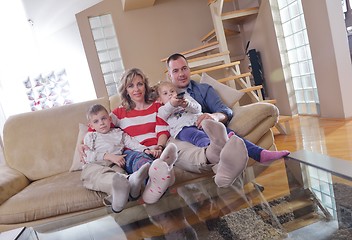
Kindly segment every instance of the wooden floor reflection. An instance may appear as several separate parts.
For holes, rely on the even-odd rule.
[[[274,129],[275,141],[276,145],[279,150],[288,150],[292,152],[300,150],[306,150],[327,155],[333,157],[352,161],[352,120],[340,120],[324,119],[316,117],[304,116],[298,116],[292,118],[289,123],[291,129],[290,134],[286,135],[279,134],[279,132]],[[263,185],[270,185],[270,188],[266,188],[263,193],[266,199],[268,200],[288,194],[287,181],[284,160],[280,160],[273,163],[257,178],[257,182]]]

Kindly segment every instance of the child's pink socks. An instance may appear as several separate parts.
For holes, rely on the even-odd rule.
[[[271,151],[263,149],[260,155],[260,163],[264,163],[275,160],[279,159],[286,156],[290,154],[290,152],[286,150],[278,151]]]

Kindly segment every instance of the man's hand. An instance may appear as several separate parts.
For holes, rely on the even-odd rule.
[[[90,148],[86,145],[82,144],[78,146],[79,155],[80,157],[80,161],[84,164],[86,163],[85,159],[87,156],[85,152],[85,151],[89,149]]]
[[[125,161],[124,157],[127,155],[118,155],[107,153],[104,156],[104,160],[108,160],[120,167],[123,168],[125,165]]]

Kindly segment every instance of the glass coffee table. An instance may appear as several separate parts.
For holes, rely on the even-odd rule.
[[[41,240],[62,239],[198,239],[336,239],[351,239],[352,215],[352,162],[337,159],[306,151],[298,151],[291,154],[283,160],[277,161],[268,166],[254,165],[250,172],[255,172],[257,177],[250,179],[251,174],[247,174],[243,181],[236,181],[230,188],[217,188],[212,177],[205,177],[189,182],[171,187],[167,192],[156,204],[148,205],[141,203],[126,209],[119,213],[114,213],[107,207],[102,208],[86,213],[36,226],[32,228],[36,238]]]

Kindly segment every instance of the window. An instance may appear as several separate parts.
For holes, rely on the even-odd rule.
[[[291,106],[297,106],[297,109],[292,109],[293,113],[309,115],[320,115],[320,108],[317,88],[312,60],[303,11],[302,7],[301,0],[271,0],[270,2],[273,14],[276,33],[278,39],[281,56],[287,89]]]
[[[120,53],[119,45],[118,44],[111,15],[108,14],[95,17],[90,17],[89,20],[92,32],[102,71],[106,88],[109,96],[111,96],[117,93],[117,85],[123,72],[124,72],[124,68]]]

